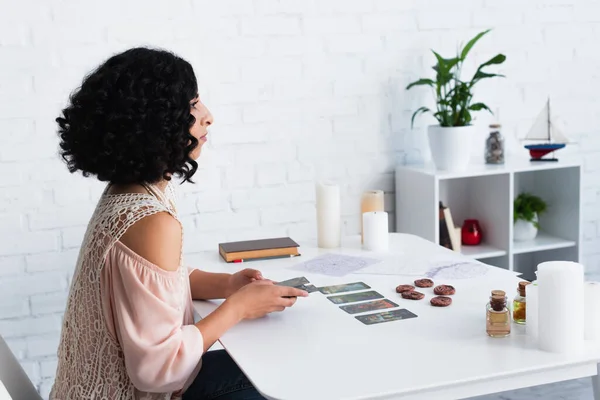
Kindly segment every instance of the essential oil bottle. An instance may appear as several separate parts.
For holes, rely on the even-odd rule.
[[[531,282],[524,281],[520,281],[517,290],[517,294],[513,301],[513,321],[518,324],[526,324],[526,286]]]
[[[511,334],[511,319],[510,312],[507,306],[507,298],[505,292],[500,290],[494,290],[491,294],[490,299],[487,305],[486,316],[486,331],[489,337],[505,337]]]

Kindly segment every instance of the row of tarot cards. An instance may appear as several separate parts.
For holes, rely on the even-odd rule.
[[[310,293],[318,291],[326,295],[330,301],[349,314],[357,314],[386,309],[395,308],[399,307],[399,305],[385,298],[379,293],[373,290],[368,290],[372,288],[363,282],[356,282],[331,286],[317,287],[313,285],[304,277],[298,277],[276,283],[277,285],[294,287],[306,291]],[[369,314],[358,315],[354,317],[364,324],[369,325],[417,317],[417,315],[406,309],[394,309],[396,310],[382,311]],[[346,292],[357,292],[353,293],[339,294]]]

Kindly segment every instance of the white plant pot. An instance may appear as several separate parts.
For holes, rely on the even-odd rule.
[[[538,233],[538,230],[532,222],[521,220],[520,219],[515,222],[513,229],[513,236],[515,241],[529,241],[535,239]],[[536,222],[538,221],[537,214],[533,217]]]
[[[428,128],[428,139],[433,162],[438,170],[449,171],[465,171],[468,165],[471,157],[472,144],[476,135],[477,127],[473,126],[455,127],[442,127],[438,125],[430,125]]]

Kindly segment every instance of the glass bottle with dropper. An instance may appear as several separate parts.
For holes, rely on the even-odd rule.
[[[511,334],[511,319],[510,312],[507,306],[507,300],[506,293],[501,290],[493,290],[486,308],[486,333],[491,337],[505,337]]]
[[[526,286],[531,283],[527,281],[520,281],[517,290],[517,294],[513,301],[513,321],[518,324],[526,324]]]

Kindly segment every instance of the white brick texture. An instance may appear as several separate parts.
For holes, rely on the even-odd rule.
[[[342,207],[345,234],[358,233],[360,194],[367,188],[383,189],[392,229],[394,210],[394,167],[401,162],[420,162],[427,153],[426,118],[419,119],[414,130],[410,128],[411,111],[422,105],[431,105],[428,93],[403,90],[410,81],[431,74],[433,48],[449,58],[456,47],[483,29],[494,29],[474,48],[468,70],[498,52],[507,54],[503,81],[481,83],[475,94],[499,112],[511,154],[525,155],[516,135],[524,135],[547,95],[552,96],[570,135],[577,143],[569,150],[581,153],[584,163],[583,189],[583,253],[588,277],[600,280],[600,88],[600,56],[596,48],[600,34],[600,2],[593,0],[457,0],[217,0],[146,0],[90,2],[0,0],[0,279],[0,331],[43,396],[47,398],[56,368],[56,349],[69,286],[85,229],[104,184],[69,173],[59,157],[55,118],[85,74],[110,55],[133,45],[168,47],[193,63],[201,96],[216,120],[201,156],[194,183],[181,186],[180,212],[185,230],[184,251],[189,255],[206,250],[214,251],[220,241],[287,235],[302,241],[316,236],[314,179],[321,178],[337,179],[343,187]],[[503,399],[533,398],[558,399],[567,391],[547,386],[502,394]],[[565,383],[573,399],[590,394],[589,384]],[[480,123],[485,127],[489,116],[480,113]]]

